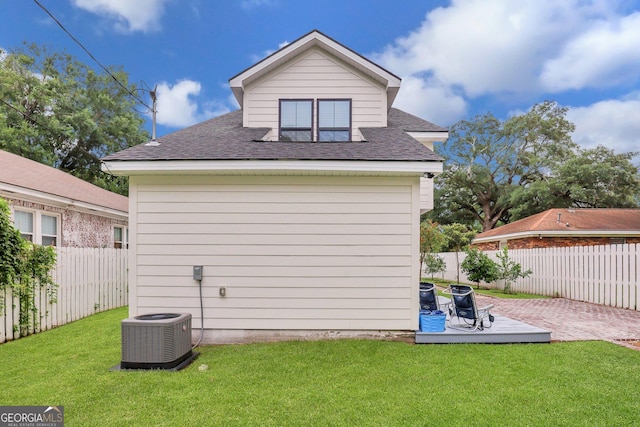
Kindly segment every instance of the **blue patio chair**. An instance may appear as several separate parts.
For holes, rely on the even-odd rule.
[[[495,306],[491,304],[478,309],[475,298],[475,294],[471,286],[458,284],[451,284],[444,292],[451,295],[451,305],[449,311],[448,326],[455,329],[459,329],[469,331],[481,330],[491,327],[495,317],[489,311]],[[457,323],[452,323],[455,317]]]
[[[446,311],[447,307],[449,306],[450,302],[446,301],[446,302],[441,301],[437,294],[437,290],[436,286],[432,283],[428,282],[420,282],[420,311],[435,311],[439,310]]]

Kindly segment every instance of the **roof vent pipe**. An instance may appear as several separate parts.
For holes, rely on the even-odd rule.
[[[560,212],[558,213],[557,222],[560,223],[561,221],[561,217],[562,213]]]

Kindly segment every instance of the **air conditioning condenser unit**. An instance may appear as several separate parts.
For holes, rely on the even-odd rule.
[[[146,314],[122,320],[121,324],[122,342],[122,357],[120,369],[157,369],[178,370],[190,364],[198,355],[192,351],[191,340],[191,314],[164,313]]]

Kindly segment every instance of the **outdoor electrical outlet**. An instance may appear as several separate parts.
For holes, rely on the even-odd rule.
[[[193,266],[193,280],[201,281],[202,280],[203,272],[203,266]]]
[[[219,290],[219,295],[222,297],[226,296],[226,287],[220,287]]]

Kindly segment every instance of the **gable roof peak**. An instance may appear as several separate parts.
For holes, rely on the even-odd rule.
[[[390,107],[400,87],[401,78],[397,76],[351,49],[319,31],[315,29],[288,44],[250,67],[230,78],[229,83],[234,96],[242,109],[244,90],[246,86],[257,79],[271,72],[286,62],[312,48],[319,47],[340,59],[350,66],[381,83],[386,87],[388,95],[388,106]]]

